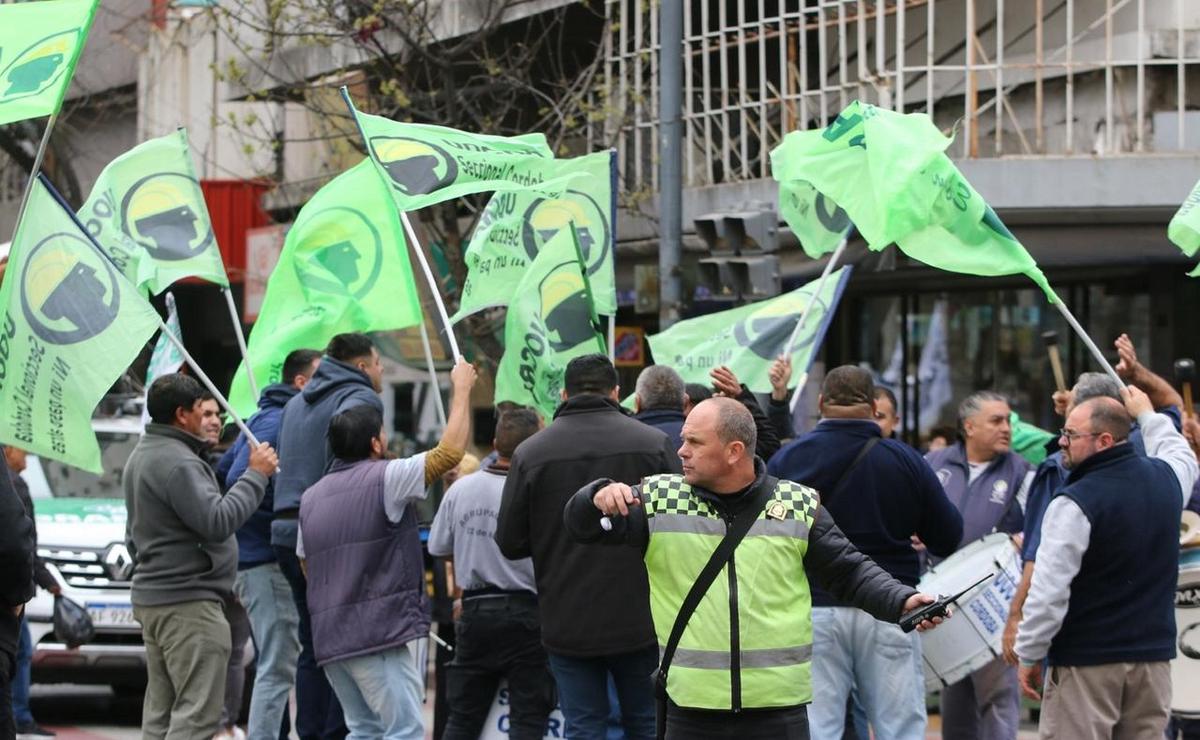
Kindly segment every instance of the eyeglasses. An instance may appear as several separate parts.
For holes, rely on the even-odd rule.
[[[1060,437],[1064,437],[1071,441],[1080,438],[1096,436],[1104,433],[1091,433],[1075,432],[1064,429],[1059,429]]]

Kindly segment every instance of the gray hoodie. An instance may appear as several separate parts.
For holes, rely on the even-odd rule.
[[[136,562],[131,591],[132,602],[139,606],[157,606],[197,600],[224,600],[230,595],[236,573],[238,551],[234,533],[252,515],[264,496],[268,477],[249,468],[223,497],[210,465],[200,456],[208,448],[204,440],[174,426],[151,423],[129,459],[121,479],[128,513],[126,532],[127,545]]]

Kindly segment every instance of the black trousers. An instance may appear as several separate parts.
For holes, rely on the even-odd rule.
[[[16,665],[15,655],[0,648],[0,740],[13,740],[15,736],[15,727],[12,702],[12,681],[15,673]],[[0,604],[0,608],[10,608]]]
[[[691,710],[678,707],[673,702],[668,704],[665,740],[696,740],[701,739],[724,740],[810,740],[806,706],[764,710],[746,710],[738,712]]]
[[[499,681],[504,677],[508,682],[508,723],[507,732],[511,740],[542,740],[546,731],[548,718],[556,703],[555,687],[541,639],[536,598],[531,595],[501,595],[464,599],[462,614],[456,626],[456,646],[447,672],[447,690],[450,714],[441,740],[477,740],[495,698]]]

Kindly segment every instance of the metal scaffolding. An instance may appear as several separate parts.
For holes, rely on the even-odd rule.
[[[1200,61],[1200,3],[1189,0],[693,0],[684,1],[684,185],[695,187],[770,177],[768,153],[788,131],[823,126],[854,98],[897,110],[929,113],[946,132],[958,130],[952,155],[966,158],[1018,156],[1113,156],[1200,148],[1200,112],[1189,114],[1189,107],[1200,107],[1200,79],[1186,72]],[[657,190],[657,130],[658,0],[607,0],[605,99],[608,115],[596,118],[594,137],[616,143],[622,154],[621,170],[628,190]]]

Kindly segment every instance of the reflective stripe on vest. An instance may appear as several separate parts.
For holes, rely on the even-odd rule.
[[[811,702],[811,599],[802,564],[818,501],[815,491],[790,481],[778,481],[771,497],[735,553],[734,558],[712,584],[685,629],[668,674],[668,693],[673,701],[683,707],[724,710],[792,706]],[[651,587],[651,607],[661,649],[666,643],[684,597],[726,532],[726,524],[708,503],[694,495],[680,475],[662,475],[645,479],[641,491],[651,538],[645,556]]]

